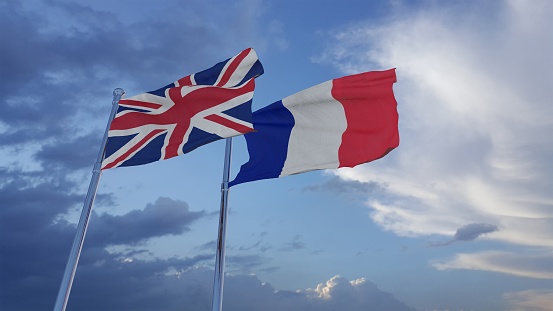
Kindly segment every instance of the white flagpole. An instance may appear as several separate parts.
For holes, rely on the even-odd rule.
[[[118,88],[113,91],[112,110],[106,128],[99,153],[93,169],[93,173],[81,215],[78,223],[77,230],[65,270],[54,308],[54,311],[64,311],[66,308],[81,251],[83,246],[89,220],[97,190],[101,174],[101,162],[103,161],[104,151],[108,137],[108,133],[110,125],[115,116],[119,101],[124,93],[124,89]]]
[[[212,311],[222,311],[224,277],[225,255],[226,227],[228,210],[228,199],[229,187],[228,187],[230,172],[232,142],[232,138],[226,138],[226,143],[224,164],[223,179],[221,186],[221,200],[219,224],[215,269],[212,302]]]

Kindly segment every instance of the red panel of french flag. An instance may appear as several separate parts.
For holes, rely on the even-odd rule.
[[[381,71],[372,71],[331,80],[317,85],[285,98],[257,111],[253,115],[253,124],[256,131],[245,135],[250,159],[241,168],[237,176],[229,185],[234,185],[257,180],[281,177],[314,170],[354,166],[381,158],[399,145],[399,138],[397,104],[393,91],[393,85],[396,81],[395,69]]]

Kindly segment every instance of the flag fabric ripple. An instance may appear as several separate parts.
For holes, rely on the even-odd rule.
[[[241,168],[235,179],[228,184],[231,186],[252,181],[280,177],[320,169],[330,169],[342,167],[351,167],[381,158],[399,145],[399,138],[397,104],[393,91],[393,85],[396,81],[395,68],[384,71],[372,71],[331,80],[312,87],[278,101],[253,113],[253,123],[256,131],[245,135],[250,159]]]
[[[102,170],[122,166],[134,166],[171,158],[191,151],[200,146],[220,139],[244,134],[253,131],[251,106],[255,84],[254,78],[262,74],[264,70],[254,50],[249,48],[235,56],[217,64],[209,69],[190,75],[157,90],[141,94],[119,101],[118,110],[110,126],[102,166]]]

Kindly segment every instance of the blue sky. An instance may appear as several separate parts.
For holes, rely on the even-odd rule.
[[[334,78],[365,71],[397,68],[398,81],[394,86],[400,118],[400,146],[384,158],[355,168],[315,172],[239,185],[231,189],[227,237],[227,273],[223,310],[550,310],[553,297],[553,163],[553,111],[551,88],[553,81],[553,4],[549,1],[235,1],[231,4],[221,1],[21,1],[0,0],[0,90],[0,310],[47,310],[53,307],[111,104],[113,88],[120,87],[130,96],[159,87],[232,56],[247,47],[254,47],[266,71],[257,80],[253,106],[255,110],[303,89]],[[138,167],[117,168],[104,173],[67,310],[210,310],[224,148],[223,140],[203,146],[186,155]],[[234,138],[232,176],[248,158],[244,138]]]

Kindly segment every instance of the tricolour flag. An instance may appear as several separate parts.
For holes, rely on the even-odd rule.
[[[209,69],[190,75],[157,90],[120,100],[118,110],[109,129],[102,169],[107,169],[122,166],[140,165],[177,156],[191,151],[200,146],[220,139],[243,134],[253,131],[251,105],[255,85],[254,78],[263,74],[263,68],[254,50],[249,48],[235,56],[217,64]]]
[[[330,169],[342,167],[351,167],[381,158],[399,145],[398,119],[397,106],[393,91],[393,85],[396,81],[395,69],[383,71],[374,71],[343,77],[325,82],[285,98],[253,113],[253,122],[256,132],[245,134],[250,160],[241,167],[236,177],[228,186],[252,181],[280,177],[320,169]]]

